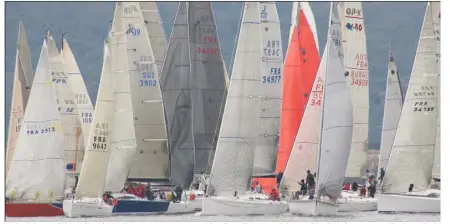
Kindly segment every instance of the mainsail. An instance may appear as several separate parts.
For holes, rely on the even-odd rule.
[[[134,129],[137,146],[137,152],[134,156],[131,170],[128,176],[129,180],[135,180],[140,181],[157,179],[166,181],[169,177],[169,157],[166,126],[162,96],[160,85],[158,78],[159,73],[151,45],[149,40],[145,22],[139,7],[140,2],[123,2],[121,7],[122,9],[121,18],[115,18],[117,23],[121,23],[124,28],[124,33],[123,42],[126,56],[115,55],[116,60],[127,60],[127,65],[120,65],[129,75],[130,79],[132,106],[132,112],[134,123]],[[123,32],[118,27],[115,32]]]
[[[403,99],[401,90],[397,68],[392,52],[389,58],[388,73],[387,71],[386,91],[384,109],[383,123],[379,161],[378,170],[378,175],[381,168],[385,169],[390,155],[391,150],[401,113],[403,103]]]
[[[353,114],[353,133],[351,150],[346,173],[346,177],[351,178],[360,178],[364,173],[366,162],[368,146],[368,131],[369,109],[369,76],[366,41],[365,27],[361,2],[340,2],[338,6],[339,12],[344,14],[338,15],[340,16],[342,35],[342,44],[344,56],[344,60],[345,76],[350,87],[352,100],[354,109]]]
[[[92,127],[90,131],[82,167],[80,173],[79,181],[76,188],[76,198],[87,197],[97,198],[101,197],[104,191],[109,159],[111,149],[111,134],[113,127],[112,125],[114,101],[113,88],[114,82],[113,75],[111,71],[110,54],[109,45],[110,47],[111,37],[110,40],[104,44],[104,50],[103,65],[101,74],[99,87],[93,121],[92,122]]]
[[[437,89],[439,84],[437,52],[437,46],[434,34],[432,12],[428,2],[426,9],[413,67],[397,130],[387,166],[382,188],[384,193],[404,193],[408,192],[410,184],[414,184],[414,191],[422,191],[428,189],[432,176],[432,172],[436,139],[435,138],[437,119],[438,94]]]
[[[220,129],[215,157],[212,167],[210,183],[208,186],[208,195],[228,196],[233,197],[236,192],[239,196],[249,189],[253,168],[254,154],[258,135],[259,119],[261,100],[259,93],[261,82],[261,36],[260,11],[258,2],[246,2],[244,6],[240,32],[234,60],[230,85],[224,109],[222,125]]]
[[[32,68],[29,49],[24,26],[22,20],[19,25],[18,41],[17,43],[16,58],[11,105],[9,125],[7,149],[6,154],[6,159],[5,174],[7,174],[13,156],[17,141],[19,135],[24,114],[27,104],[32,83],[33,83],[34,74]]]
[[[208,170],[210,154],[214,155],[215,145],[214,139],[216,127],[221,124],[221,108],[226,91],[225,71],[221,54],[215,22],[210,2],[180,2],[178,9],[161,76],[161,80],[168,124],[171,159],[171,178],[175,184],[179,184],[185,188],[189,187],[195,174]]]
[[[127,36],[132,32],[128,33],[126,29],[134,28],[131,26],[125,26],[123,17],[129,13],[134,11],[138,6],[130,8],[128,4],[133,4],[133,2],[117,2],[113,21],[110,34],[110,54],[111,72],[113,77],[114,99],[112,126],[112,130],[110,142],[110,155],[105,186],[105,191],[120,192],[123,188],[125,182],[130,173],[132,166],[135,166],[136,150],[140,141],[137,140],[136,129],[139,130],[133,118],[139,115],[133,116],[134,112],[133,104],[134,100],[132,91],[136,84],[133,84],[134,78],[142,78],[141,73],[137,77],[133,77],[132,73],[134,69],[129,69],[129,62],[128,53],[135,50],[128,50]],[[135,12],[140,16],[142,16],[139,11]],[[144,140],[144,137],[139,136],[140,140]],[[146,80],[148,84],[151,82]],[[135,64],[140,66],[140,63]]]
[[[87,143],[92,122],[93,116],[93,106],[87,90],[85,83],[81,74],[74,56],[66,39],[63,39],[62,47],[61,52],[61,56],[64,63],[64,69],[68,78],[68,82],[70,89],[74,94],[74,101],[79,117],[81,125],[81,130],[83,138],[83,142]]]
[[[65,174],[64,170],[63,151],[63,144],[64,138],[61,126],[61,116],[59,112],[54,92],[54,87],[52,83],[51,69],[46,41],[44,41],[41,52],[28,102],[19,136],[8,174],[6,180],[6,196],[13,201],[16,200],[33,201],[37,202],[42,201],[51,202],[62,199],[63,195]]]
[[[261,67],[262,84],[260,89],[261,103],[260,115],[257,144],[255,151],[255,156],[253,170],[253,176],[259,176],[274,175],[276,167],[280,118],[281,105],[282,83],[282,72],[283,57],[281,36],[280,27],[280,23],[275,2],[264,2],[260,4],[261,38]]]

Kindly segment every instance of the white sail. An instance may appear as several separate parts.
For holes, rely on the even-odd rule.
[[[74,176],[79,174],[84,156],[84,148],[83,137],[81,133],[81,126],[75,102],[74,101],[74,95],[68,84],[68,78],[64,68],[64,64],[56,46],[55,42],[48,31],[47,42],[48,40],[48,50],[49,54],[53,80],[58,105],[62,121],[62,127],[64,134],[64,145],[63,147],[66,166],[66,172],[68,176],[66,187],[71,187],[75,183]]]
[[[335,47],[330,38],[325,47],[324,53],[322,60],[326,65],[326,69],[324,93],[320,139],[317,173],[317,184],[316,191],[317,195],[326,196],[337,198],[341,196],[342,184],[344,181],[347,164],[349,158],[353,127],[353,107],[351,101],[351,97],[349,88],[343,75],[345,71],[342,65]]]
[[[436,123],[437,119],[437,101],[438,69],[436,57],[436,43],[433,30],[433,21],[429,3],[428,3],[420,36],[417,49],[414,63],[405,99],[393,145],[387,166],[382,188],[383,192],[388,193],[401,193],[408,192],[410,184],[414,184],[414,191],[422,191],[428,189],[431,178],[434,156]]]
[[[353,107],[353,133],[351,150],[346,173],[346,177],[353,178],[358,178],[366,172],[364,172],[367,159],[368,141],[369,100],[369,75],[367,53],[365,28],[362,6],[362,2],[341,2],[338,6],[345,15],[340,14],[341,27],[342,31],[342,44],[344,56],[344,66],[346,78],[351,91]]]
[[[140,9],[142,13],[146,28],[148,36],[155,60],[156,65],[158,73],[158,78],[159,78],[162,68],[165,56],[167,45],[166,37],[162,22],[156,1],[149,1],[147,2],[139,2]]]
[[[101,197],[104,191],[105,183],[108,167],[109,158],[111,149],[111,133],[113,128],[112,123],[113,118],[114,98],[113,91],[114,78],[111,69],[109,47],[105,42],[104,49],[103,64],[99,87],[94,115],[94,117],[87,142],[87,146],[76,190],[76,194],[78,198],[85,196],[94,198]]]
[[[378,177],[381,168],[385,169],[389,158],[398,124],[398,120],[399,121],[403,103],[403,98],[401,90],[397,68],[393,55],[391,54],[389,58],[386,86],[384,110],[383,123],[381,140],[380,155],[379,153]]]
[[[13,87],[10,116],[6,157],[5,175],[7,174],[17,141],[18,136],[21,128],[21,125],[27,104],[32,83],[33,83],[34,74],[32,68],[29,49],[24,26],[22,20],[19,25],[18,41],[17,45]]]
[[[434,32],[436,43],[436,50],[437,54],[436,54],[438,62],[437,67],[438,65],[438,75],[439,75],[437,88],[436,92],[437,96],[437,113],[438,115],[436,125],[436,130],[435,145],[433,165],[432,173],[432,177],[436,179],[440,179],[440,169],[441,171],[440,162],[441,158],[440,157],[440,104],[440,49],[440,2],[430,2],[430,6],[432,11],[433,24]]]
[[[317,167],[317,155],[319,136],[321,129],[321,122],[323,103],[323,94],[324,82],[327,66],[327,60],[322,59],[319,67],[305,111],[295,139],[291,153],[282,179],[280,185],[280,192],[295,192],[299,190],[299,181],[306,178],[306,170],[316,171]]]
[[[243,18],[241,24],[232,73],[223,115],[222,124],[220,129],[216,151],[211,172],[210,184],[208,186],[208,193],[211,195],[228,196],[232,197],[235,193],[242,194],[248,190],[252,174],[254,157],[254,152],[258,135],[257,130],[259,126],[259,118],[261,102],[259,95],[259,89],[261,85],[261,44],[259,12],[259,2],[246,2],[244,6]]]
[[[132,103],[132,99],[131,88],[135,86],[129,82],[133,80],[130,76],[130,70],[128,66],[128,52],[134,50],[128,50],[127,45],[127,40],[125,26],[123,19],[123,14],[125,10],[130,9],[125,7],[126,2],[117,2],[111,32],[110,42],[111,46],[110,51],[111,69],[114,81],[114,96],[113,127],[120,127],[114,128],[111,135],[110,154],[105,191],[120,192],[130,172],[132,165],[134,165],[133,161],[136,155],[136,139]],[[151,114],[151,110],[146,113]]]
[[[342,62],[344,61],[344,56],[342,46],[341,24],[337,10],[337,6],[334,2],[330,2],[330,10],[331,16],[330,21],[330,25],[329,29],[331,39],[335,45],[339,57]]]
[[[275,2],[265,2],[260,4],[261,38],[261,72],[262,82],[260,94],[261,98],[260,120],[259,121],[258,136],[255,153],[253,172],[253,176],[261,176],[275,174],[278,145],[278,141],[280,121],[282,86],[282,71],[283,57],[281,36],[280,27],[280,23]]]
[[[6,196],[12,200],[49,201],[55,201],[63,197],[64,181],[65,177],[63,155],[63,142],[64,138],[61,126],[61,116],[58,109],[53,89],[50,65],[46,41],[44,41],[41,52],[28,102],[19,136],[6,181]]]
[[[132,114],[134,114],[134,128],[136,136],[137,152],[133,159],[133,164],[128,178],[132,179],[136,178],[141,179],[169,179],[169,159],[166,124],[160,84],[158,78],[159,71],[156,65],[158,65],[148,38],[147,30],[139,6],[140,2],[123,2],[122,5],[123,10],[121,20],[126,31],[125,43],[127,58],[120,56],[117,60],[127,59],[127,67],[129,72],[130,80],[132,103]]]
[[[93,117],[93,106],[86,87],[85,83],[81,74],[74,56],[66,39],[63,39],[61,54],[64,64],[64,69],[68,78],[68,82],[70,89],[74,95],[74,101],[79,118],[81,126],[81,130],[83,138],[82,142],[87,143],[89,135]]]

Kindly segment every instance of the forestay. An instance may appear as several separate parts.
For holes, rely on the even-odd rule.
[[[45,39],[41,51],[41,52],[28,102],[19,136],[6,181],[6,196],[12,200],[50,201],[51,202],[61,199],[63,195],[65,174],[64,170],[63,151],[62,152],[64,138],[61,126],[61,118],[56,101],[53,88],[47,45]]]
[[[65,162],[65,168],[68,175],[68,182],[66,182],[66,187],[72,187],[74,183],[73,177],[79,174],[84,156],[84,146],[83,137],[81,131],[81,125],[76,105],[74,101],[74,95],[68,83],[69,82],[68,77],[65,71],[64,65],[55,43],[49,32],[47,33],[48,49],[52,73],[53,81],[55,88],[55,92],[62,121],[62,129],[64,133],[64,146],[63,146]]]
[[[300,126],[298,130],[290,156],[282,179],[280,185],[280,192],[286,192],[293,193],[299,190],[299,183],[301,179],[306,179],[306,171],[309,170],[313,172],[317,170],[317,154],[319,139],[319,135],[321,131],[321,125],[323,102],[323,96],[324,80],[327,70],[327,60],[322,59],[311,92]]]
[[[146,28],[148,36],[155,60],[156,65],[158,74],[158,79],[161,73],[165,55],[166,51],[167,44],[166,37],[159,11],[157,5],[157,1],[149,1],[147,2],[139,2],[140,10],[142,13]]]
[[[381,168],[385,169],[390,155],[391,150],[401,113],[403,102],[403,98],[399,81],[399,77],[395,61],[393,56],[391,52],[389,59],[386,86],[384,110],[383,123],[382,131],[381,135],[381,144],[379,158],[378,173],[378,177]]]
[[[194,173],[197,174],[210,170],[212,164],[208,164],[210,153],[213,157],[216,146],[215,135],[216,127],[221,127],[222,116],[221,109],[223,98],[227,94],[225,72],[214,16],[211,2],[188,2],[188,9],[189,44],[190,62],[190,82],[192,106],[192,124],[194,143]]]
[[[13,86],[9,124],[7,148],[6,155],[6,159],[5,174],[7,175],[11,160],[13,156],[21,126],[24,114],[27,104],[32,83],[33,83],[34,74],[32,68],[29,49],[25,32],[25,30],[22,20],[19,25],[18,41],[17,43],[16,58],[14,75]]]
[[[362,6],[362,2],[342,2],[338,5],[340,12],[344,14],[339,15],[341,21],[342,39],[342,44],[344,56],[344,62],[345,76],[351,92],[353,105],[354,109],[353,114],[353,130],[352,143],[350,155],[346,173],[346,177],[353,178],[358,178],[365,173],[364,171],[366,167],[368,144],[368,131],[369,109],[369,75],[367,53],[365,28]]]
[[[68,78],[68,82],[70,89],[74,95],[74,100],[80,121],[81,125],[81,129],[84,143],[87,143],[92,122],[93,116],[93,106],[87,90],[85,83],[81,74],[78,67],[77,63],[68,43],[64,38],[61,52],[61,56],[64,63],[64,69]]]
[[[115,192],[119,192],[123,189],[125,181],[129,175],[131,168],[135,163],[133,160],[136,155],[136,150],[137,144],[135,132],[135,126],[133,123],[132,95],[131,90],[133,84],[130,83],[132,79],[130,70],[128,66],[128,57],[127,40],[125,26],[123,19],[126,7],[125,2],[117,2],[113,22],[110,34],[110,43],[111,57],[110,55],[111,70],[114,81],[113,83],[114,91],[113,127],[111,135],[110,154],[105,190]]]
[[[117,60],[127,59],[127,66],[119,69],[127,68],[126,72],[129,72],[131,91],[133,115],[134,115],[134,129],[137,146],[137,152],[134,156],[133,160],[133,164],[128,178],[138,180],[147,179],[169,179],[169,157],[166,126],[164,114],[164,108],[158,74],[157,66],[143,18],[139,6],[140,2],[122,2],[123,8],[120,24],[122,22],[127,36],[123,39],[125,46],[124,48],[128,57],[118,55]]]
[[[180,2],[178,8],[171,35],[161,76],[161,80],[166,117],[168,124],[168,130],[170,153],[170,165],[171,179],[174,184],[179,184],[184,188],[189,187],[192,181],[194,170],[194,158],[193,133],[191,122],[192,114],[191,90],[189,89],[190,81],[190,73],[189,50],[187,16],[187,2]]]
[[[345,173],[350,152],[351,141],[352,137],[353,121],[352,107],[350,91],[344,76],[345,71],[342,65],[335,47],[331,42],[331,38],[328,38],[327,44],[325,48],[322,60],[326,67],[325,83],[321,129],[318,162],[316,195],[326,196],[337,198],[341,196],[342,187],[345,177]]]
[[[241,24],[232,73],[230,84],[223,115],[222,125],[220,129],[215,157],[212,167],[210,183],[208,186],[208,195],[214,195],[227,196],[231,197],[235,195],[235,191],[239,195],[244,193],[248,190],[253,169],[254,153],[258,134],[255,130],[259,128],[259,118],[261,102],[259,91],[261,84],[261,46],[259,4],[258,2],[246,2],[244,7],[243,18]]]
[[[420,191],[428,189],[432,172],[435,143],[435,135],[437,116],[437,100],[438,68],[436,58],[436,43],[433,31],[433,25],[432,12],[428,3],[420,36],[416,53],[415,59],[398,126],[383,182],[382,190],[386,193],[403,193],[408,192],[409,184],[414,184],[414,191]]]
[[[440,72],[440,16],[440,2],[430,2],[430,6],[432,11],[433,23],[434,34],[436,42],[436,53],[438,64],[437,62],[438,76],[438,83],[436,92],[437,96],[437,115],[436,130],[434,158],[433,162],[432,177],[436,179],[440,179],[440,169],[441,171],[440,162],[441,158],[440,157],[440,113]]]
[[[108,164],[111,147],[111,134],[113,127],[112,121],[113,117],[114,98],[113,97],[113,85],[114,81],[111,70],[110,55],[110,42],[104,44],[104,48],[103,65],[101,75],[94,116],[88,139],[84,160],[76,190],[77,199],[84,196],[96,198],[101,197],[104,191],[106,178],[108,169]]]
[[[282,71],[283,57],[281,36],[280,27],[280,23],[275,2],[264,2],[260,3],[261,37],[261,75],[262,79],[261,92],[261,104],[260,115],[257,144],[256,146],[253,172],[253,176],[261,176],[275,174],[277,156],[281,106],[282,84]]]

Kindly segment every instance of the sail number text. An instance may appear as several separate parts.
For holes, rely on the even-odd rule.
[[[56,127],[54,125],[48,124],[28,124],[26,125],[27,135],[41,135],[46,134],[50,132],[54,132],[56,131]]]
[[[280,41],[278,40],[269,40],[266,45],[264,49],[264,55],[267,56],[280,56]]]
[[[62,84],[67,84],[67,82],[65,78],[53,78],[52,81],[53,82],[57,84],[61,83]]]
[[[107,147],[106,141],[106,137],[100,136],[95,136],[94,135],[93,140],[92,146],[94,150],[99,150],[106,151]]]
[[[86,94],[75,94],[75,100],[77,104],[88,104],[88,96],[87,98]]]
[[[311,96],[310,105],[313,106],[321,106],[322,101],[323,97],[323,82],[322,78],[319,77],[316,84],[313,88],[311,92],[310,98]]]
[[[17,118],[17,120],[16,125],[17,123],[16,129],[15,127],[16,132],[20,132],[21,128],[21,120],[22,122],[23,118]]]
[[[267,83],[271,84],[274,83],[279,83],[281,79],[281,69],[279,68],[270,68],[270,74],[267,76],[262,76],[262,83],[266,84]]]
[[[139,28],[129,27],[127,31],[126,32],[127,35],[138,36],[140,35],[141,30]]]
[[[432,106],[428,106],[428,102],[426,101],[416,101],[414,104],[414,112],[432,112],[434,111],[434,107]]]
[[[352,8],[347,8],[346,11],[346,15],[355,16],[361,16],[362,12],[362,9]]]
[[[435,92],[434,91],[433,86],[421,86],[421,90],[419,91],[415,91],[414,90],[413,95],[417,97],[426,96],[435,96]]]
[[[196,49],[196,53],[200,54],[213,55],[219,55],[219,49],[217,48],[209,48],[197,47]]]
[[[260,18],[266,20],[268,15],[267,10],[267,5],[264,5],[264,7],[261,11],[260,14]]]
[[[88,112],[90,113],[81,113],[82,121],[83,123],[87,123],[89,124],[91,123],[93,119],[92,117],[92,113]]]
[[[362,24],[354,23],[347,23],[346,26],[347,29],[353,31],[351,30],[361,31],[363,30],[363,26]]]
[[[356,70],[352,70],[350,73],[351,81],[351,85],[354,86],[368,86],[368,72],[367,70],[363,71]]]
[[[140,84],[140,86],[146,86],[144,87],[151,86],[156,86],[157,82],[157,81],[153,72],[143,72],[142,74],[142,78],[139,80]]]
[[[124,10],[125,14],[130,14],[134,12],[139,12],[138,7],[135,6],[137,5],[130,5],[132,6],[124,7]]]

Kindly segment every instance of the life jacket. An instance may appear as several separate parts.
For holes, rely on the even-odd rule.
[[[189,197],[190,202],[191,201],[195,200],[195,195],[193,192]]]
[[[343,190],[349,191],[350,189],[350,184],[345,184]]]
[[[118,200],[116,197],[113,201],[113,205],[114,207],[117,206],[118,202]]]

